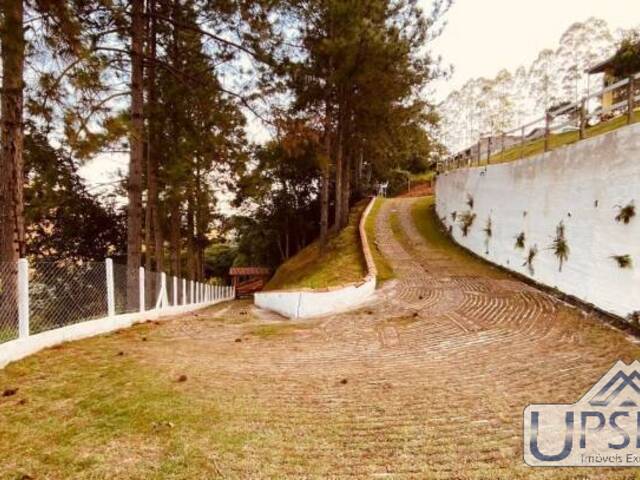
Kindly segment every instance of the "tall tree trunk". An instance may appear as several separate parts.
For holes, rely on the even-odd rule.
[[[335,148],[335,207],[334,223],[333,228],[340,231],[343,214],[343,177],[344,170],[343,161],[343,131],[342,110],[341,108],[338,117],[337,136]]]
[[[194,231],[194,198],[193,191],[190,191],[187,201],[187,274],[190,280],[196,280],[195,252]]]
[[[128,184],[127,255],[127,304],[130,309],[135,309],[138,304],[138,270],[141,264],[142,197],[141,199],[144,132],[143,101],[144,102],[143,87],[144,9],[144,0],[132,0],[131,49],[131,116],[130,139],[130,159]]]
[[[324,151],[325,157],[321,166],[320,216],[320,242],[323,243],[327,240],[329,221],[330,168],[331,148],[331,108],[327,100],[326,106],[324,132]]]
[[[156,54],[156,19],[155,15],[156,0],[147,0],[148,4],[149,31],[148,40],[148,56],[151,60],[147,72],[148,104],[148,163],[149,167],[148,176],[148,187],[149,203],[151,207],[151,217],[153,225],[155,264],[156,272],[164,271],[164,234],[161,221],[162,215],[159,200],[159,169],[158,152],[154,149],[157,142],[157,118],[158,114],[156,88],[156,68],[155,64]]]
[[[356,161],[354,173],[354,187],[357,198],[360,198],[362,194],[362,174],[364,151],[362,141],[360,139],[356,153]]]
[[[180,237],[181,218],[179,201],[176,199],[171,199],[171,214],[170,237],[170,249],[171,271],[172,275],[180,277],[182,275],[180,261],[181,246]]]
[[[4,19],[1,36],[2,64],[3,76],[1,98],[1,130],[2,148],[0,162],[0,262],[14,262],[26,254],[25,249],[24,199],[23,194],[24,180],[23,145],[23,104],[25,43],[23,25],[24,8],[22,0],[3,0],[2,5],[2,12]]]
[[[342,214],[340,220],[340,228],[344,228],[348,225],[349,217],[351,188],[350,184],[351,180],[351,163],[352,165],[350,150],[348,154],[344,156],[343,163],[343,175],[342,198]]]
[[[342,207],[341,214],[339,218],[339,225],[340,229],[346,227],[349,219],[350,197],[351,188],[350,184],[351,180],[351,170],[353,146],[350,141],[352,137],[351,132],[351,119],[348,113],[349,109],[348,102],[345,101],[344,112],[341,118],[340,128],[341,132],[342,168],[343,168],[342,177],[341,199]]]

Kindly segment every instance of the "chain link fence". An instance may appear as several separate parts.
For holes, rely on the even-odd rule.
[[[32,265],[29,282],[30,328],[30,333],[37,333],[85,321],[108,316],[107,301],[106,270],[104,263],[84,263],[80,264],[62,262],[58,263],[37,263]]]
[[[233,298],[233,289],[218,292],[213,287],[187,281],[167,275],[164,292],[161,272],[146,272],[142,269],[129,270],[126,265],[114,264],[110,262],[36,262],[27,267],[27,261],[22,260],[20,270],[18,263],[0,263],[0,344],[20,337],[20,325],[24,326],[23,334],[31,335],[83,322],[115,315],[153,310],[160,300],[161,308],[216,300]],[[140,293],[140,274],[144,274],[144,292]],[[198,290],[199,296],[192,295],[192,288]],[[19,313],[19,304],[26,306]],[[28,290],[28,296],[20,296]],[[145,305],[139,305],[142,297]]]
[[[129,269],[127,265],[117,264],[113,264],[114,284],[115,313],[118,314],[132,313],[140,311],[139,280],[139,269]],[[130,297],[128,294],[128,279],[130,273],[135,288]],[[148,308],[148,305],[144,305]]]
[[[18,330],[17,275],[17,264],[11,263],[0,263],[0,343],[12,340],[18,337]]]

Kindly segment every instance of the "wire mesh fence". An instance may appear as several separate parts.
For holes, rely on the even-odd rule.
[[[127,265],[117,264],[113,264],[114,288],[115,312],[117,314],[131,313],[140,311],[139,284],[139,269],[134,269],[130,270]],[[129,277],[131,277],[132,286],[130,295],[128,285]]]
[[[78,264],[66,262],[33,264],[30,270],[29,289],[30,321],[30,333],[37,333],[85,321],[107,316],[107,298],[106,271],[104,263],[84,263]]]
[[[128,269],[126,265],[114,264],[109,260],[105,262],[39,262],[28,265],[25,259],[17,263],[0,263],[0,344],[15,339],[91,320],[127,313],[134,313],[196,303],[200,304],[219,299],[231,299],[235,293],[233,289],[228,287],[217,295],[214,287],[155,272],[146,272],[142,269]]]
[[[13,263],[0,263],[0,343],[15,339],[18,335],[17,272],[17,264]]]

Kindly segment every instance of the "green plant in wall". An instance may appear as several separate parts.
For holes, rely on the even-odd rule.
[[[612,259],[617,262],[617,263],[619,267],[624,269],[628,268],[632,268],[632,259],[630,255],[626,254],[624,255],[615,255],[611,256]]]
[[[515,238],[516,239],[515,244],[515,248],[518,249],[524,249],[525,245],[525,240],[526,240],[524,232],[520,232]]]
[[[530,247],[526,258],[524,264],[523,262],[523,266],[526,266],[530,274],[530,275],[534,275],[534,271],[533,262],[536,256],[537,256],[538,250],[537,245],[533,245],[535,246]]]
[[[634,202],[632,201],[624,206],[617,205],[616,208],[618,208],[618,213],[615,218],[616,222],[621,222],[625,224],[629,224],[632,218],[636,215]]]
[[[490,238],[492,235],[492,221],[491,217],[488,217],[485,228],[482,230],[484,231],[487,238]]]
[[[568,258],[569,254],[569,248],[568,243],[566,239],[566,235],[565,226],[562,220],[556,228],[556,234],[550,247],[559,262],[559,271],[562,271],[562,267],[564,263]]]
[[[485,234],[485,254],[489,255],[489,242],[492,236],[492,220],[490,216],[489,216],[486,223],[485,227],[483,230]]]
[[[462,213],[459,217],[459,222],[462,233],[466,237],[476,217],[476,214],[469,211]]]
[[[474,199],[472,195],[468,194],[467,195],[467,202],[466,202],[470,209],[473,210],[474,206]]]

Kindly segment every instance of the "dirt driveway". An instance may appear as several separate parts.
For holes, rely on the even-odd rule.
[[[381,251],[390,261],[398,278],[384,285],[373,303],[357,311],[311,321],[291,322],[252,307],[248,302],[234,302],[167,322],[146,324],[110,336],[64,345],[8,367],[0,376],[0,388],[18,388],[16,394],[0,398],[0,477],[5,478],[364,478],[465,479],[564,478],[637,478],[634,470],[532,469],[522,463],[522,413],[528,403],[573,402],[618,359],[632,361],[640,351],[626,336],[508,276],[457,251],[424,239],[411,216],[415,199],[395,199],[384,203],[377,220],[376,232]]]

